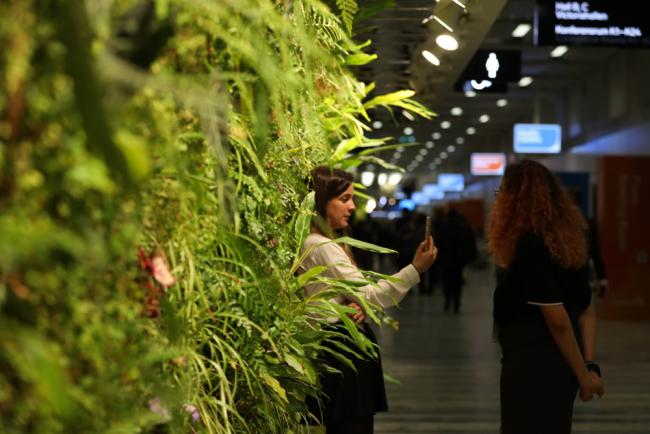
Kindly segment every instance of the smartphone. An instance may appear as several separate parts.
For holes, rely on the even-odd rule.
[[[431,235],[431,220],[432,220],[430,216],[426,216],[425,229],[425,235],[424,240],[426,241],[428,240],[430,235]]]

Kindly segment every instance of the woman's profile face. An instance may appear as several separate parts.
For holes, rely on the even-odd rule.
[[[354,188],[351,184],[344,192],[328,201],[325,208],[326,215],[326,219],[331,228],[337,230],[347,228],[349,224],[349,219],[355,210],[354,197]]]

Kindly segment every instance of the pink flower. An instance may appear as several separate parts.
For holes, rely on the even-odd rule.
[[[151,266],[152,272],[154,279],[164,287],[167,288],[173,285],[176,281],[173,275],[172,275],[166,262],[162,256],[156,255],[151,260]]]

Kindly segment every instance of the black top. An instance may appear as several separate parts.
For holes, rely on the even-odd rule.
[[[564,269],[553,259],[542,238],[532,233],[528,233],[521,236],[518,242],[515,255],[509,267],[500,273],[494,296],[494,309],[493,314],[498,330],[501,343],[513,333],[522,338],[515,338],[522,343],[534,345],[540,341],[536,337],[546,342],[550,336],[538,305],[563,303],[575,328],[579,314],[589,306],[591,299],[591,292],[588,279],[589,275],[587,264],[578,270]]]

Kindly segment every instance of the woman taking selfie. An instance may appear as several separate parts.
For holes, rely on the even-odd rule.
[[[494,296],[495,330],[502,350],[501,391],[501,434],[567,434],[571,432],[573,405],[578,390],[581,401],[587,401],[604,393],[598,365],[593,362],[596,324],[595,310],[591,302],[587,263],[586,224],[578,208],[553,174],[541,164],[526,159],[507,168],[497,193],[490,217],[489,246],[497,265],[503,268]]]
[[[350,218],[355,211],[353,177],[345,171],[318,166],[311,172],[315,194],[315,208],[321,224],[312,223],[311,231],[302,247],[302,253],[308,252],[298,272],[303,273],[316,266],[326,266],[327,270],[322,275],[326,277],[355,281],[365,280],[348,249],[330,241],[348,228]],[[325,394],[321,418],[328,434],[371,434],[373,430],[373,417],[375,412],[387,410],[387,405],[380,359],[360,359],[347,353],[343,354],[354,364],[354,370],[326,352],[324,356],[325,363],[337,369],[341,373],[327,373],[321,377],[321,385]],[[419,275],[428,269],[436,259],[437,251],[432,238],[428,237],[419,245],[412,262],[392,276],[399,281],[380,280],[377,284],[360,287],[359,294],[371,303],[384,307],[392,306],[402,300],[410,288],[420,281]],[[357,310],[350,317],[359,324],[360,329],[372,342],[376,342],[373,332],[365,321],[366,315],[354,299],[340,294],[329,301],[351,307]],[[323,283],[306,285],[305,295],[309,296],[328,288]],[[335,330],[347,335],[348,333],[337,317],[327,319]],[[337,347],[332,345],[331,350],[338,351]]]

